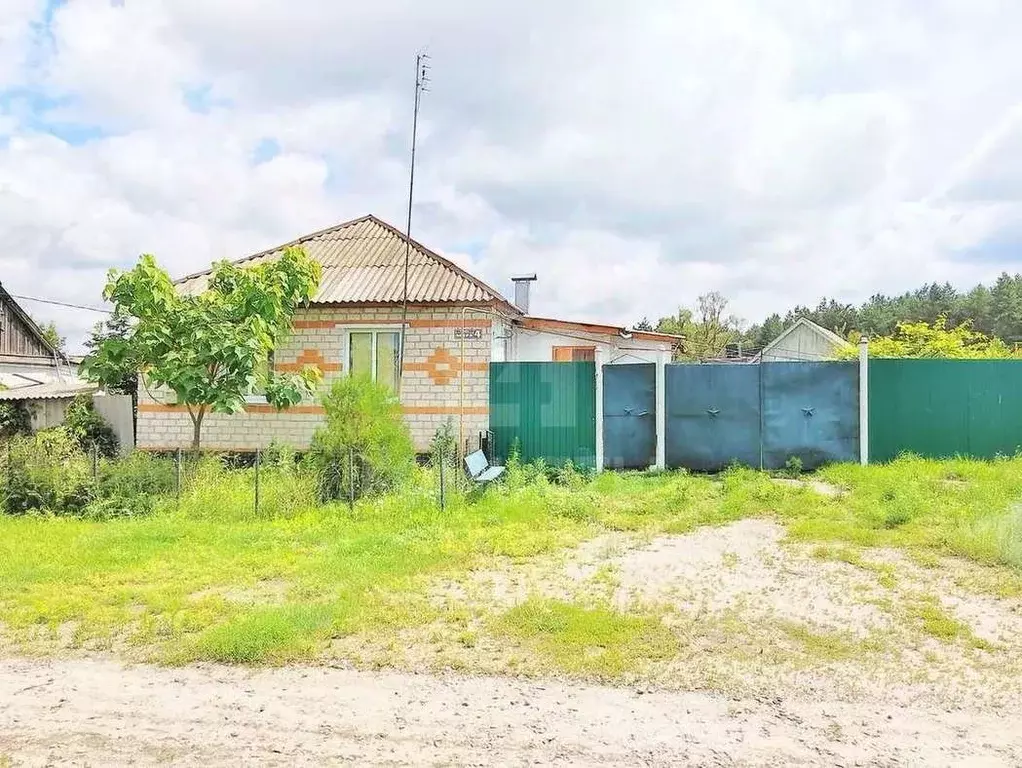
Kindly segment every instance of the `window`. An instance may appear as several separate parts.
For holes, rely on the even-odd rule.
[[[591,362],[595,360],[595,347],[591,346],[554,346],[552,349],[552,359],[556,362]]]
[[[257,378],[256,382],[251,388],[245,399],[248,402],[260,403],[265,402],[265,378],[272,374],[274,367],[274,351],[270,350],[265,361],[258,363],[254,366],[253,372]]]
[[[348,369],[351,375],[369,376],[374,380],[386,384],[396,391],[398,384],[398,362],[400,342],[400,334],[392,331],[359,330],[349,332],[348,357]]]

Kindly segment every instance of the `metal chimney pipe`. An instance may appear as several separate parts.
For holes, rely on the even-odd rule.
[[[533,273],[528,275],[514,276],[511,279],[514,284],[514,303],[525,315],[529,314],[530,304],[530,285],[537,280],[537,275]]]

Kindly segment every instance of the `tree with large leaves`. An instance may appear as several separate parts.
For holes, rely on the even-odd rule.
[[[275,345],[290,331],[294,312],[312,298],[319,284],[320,268],[300,247],[289,247],[277,259],[246,269],[225,261],[214,265],[206,290],[196,295],[181,295],[152,255],[143,255],[131,271],[111,271],[103,297],[114,303],[115,315],[130,319],[128,332],[100,340],[82,364],[83,374],[93,381],[111,381],[128,369],[139,370],[144,387],[169,389],[189,413],[193,427],[193,450],[200,449],[203,420],[211,412],[230,414],[243,410],[246,395],[257,389],[263,392],[268,403],[281,410],[295,405],[312,392],[322,373],[313,368],[296,373],[277,373],[266,363]]]

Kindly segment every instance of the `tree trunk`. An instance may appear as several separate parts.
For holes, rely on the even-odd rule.
[[[189,405],[188,411],[193,423],[193,427],[192,452],[197,458],[200,452],[201,438],[201,430],[203,421],[206,411],[206,406],[202,405],[198,410],[193,412]]]

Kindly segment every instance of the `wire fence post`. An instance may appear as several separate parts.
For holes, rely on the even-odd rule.
[[[92,478],[94,486],[98,481],[98,447],[96,443],[93,443],[91,447]]]
[[[182,489],[182,451],[180,447],[176,450],[175,461],[175,487],[177,500],[180,501]]]
[[[445,448],[441,446],[439,451],[440,455],[439,470],[439,482],[440,480],[439,497],[440,511],[444,513],[446,500],[445,495],[445,475],[446,453]]]
[[[354,458],[354,450],[352,446],[349,450],[349,470],[348,474],[349,478],[349,508],[354,512],[355,494]]]
[[[260,449],[257,448],[255,453],[254,474],[254,504],[256,517],[259,513],[260,503],[260,474],[261,454]]]

